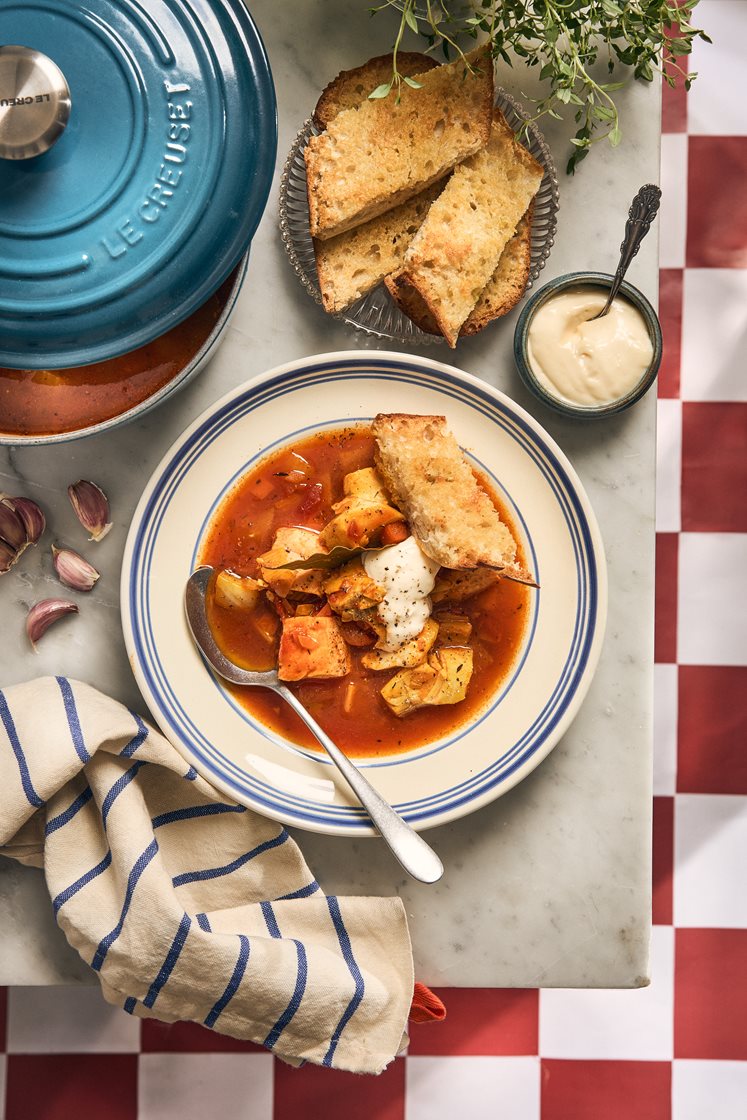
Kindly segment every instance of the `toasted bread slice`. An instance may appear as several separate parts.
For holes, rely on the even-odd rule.
[[[406,202],[358,227],[325,241],[314,238],[314,249],[323,307],[330,313],[342,311],[375,287],[389,274],[400,269],[408,246],[427,215],[431,204],[444,188],[443,179]]]
[[[539,188],[544,170],[523,146],[517,143],[511,130],[500,111],[495,109],[489,144],[484,149],[458,166],[407,250],[402,271],[404,281],[419,292],[450,346],[455,346],[461,328],[481,296],[519,222]]]
[[[342,311],[382,282],[385,276],[401,267],[405,251],[424,219],[430,205],[443,188],[445,180],[441,180],[406,202],[358,227],[324,241],[314,237],[314,249],[323,307],[331,314]],[[324,129],[341,111],[359,105],[373,89],[392,78],[393,55],[389,53],[372,59],[355,69],[341,72],[324,90],[314,112],[314,123]],[[419,53],[397,52],[397,67],[402,76],[413,76],[438,66],[432,58]]]
[[[386,99],[366,100],[358,108],[342,110],[321,135],[311,137],[305,151],[311,236],[326,239],[353,228],[415,196],[489,141],[493,94],[493,66],[488,50],[482,49],[469,56],[471,69],[460,59],[417,76],[421,88],[402,87],[397,102],[393,92]]]
[[[475,306],[460,330],[460,337],[472,335],[481,331],[491,322],[511,311],[521,299],[526,289],[531,269],[531,224],[534,207],[534,199],[520,220],[515,233],[502,252],[498,266]]]
[[[484,566],[514,574],[525,574],[517,561],[517,545],[509,528],[501,519],[489,497],[479,485],[469,464],[442,416],[420,416],[400,414],[378,414],[372,426],[375,442],[375,465],[393,499],[405,515],[424,552],[443,567],[451,569],[473,569]]]
[[[393,71],[393,57],[392,52],[372,58],[362,65],[351,70],[343,71],[324,88],[313,113],[313,122],[319,130],[324,130],[340,111],[356,107],[366,100],[372,91],[391,79]],[[416,52],[397,52],[397,69],[402,77],[413,77],[436,67],[438,63],[427,55]]]
[[[529,279],[531,263],[531,215],[533,208],[533,203],[520,221],[516,232],[504,249],[495,272],[484,289],[475,307],[459,331],[460,338],[477,333],[485,328],[489,323],[511,311],[522,297]],[[422,296],[403,276],[400,271],[384,277],[387,288],[400,310],[412,320],[419,329],[432,334],[440,334],[439,325]]]

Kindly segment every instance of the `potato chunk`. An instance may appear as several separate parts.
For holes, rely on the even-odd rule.
[[[334,513],[338,513],[346,511],[356,505],[370,504],[379,505],[391,505],[391,501],[386,491],[382,480],[374,468],[365,468],[349,473],[344,477],[343,484],[344,498],[333,506]]]
[[[438,634],[439,644],[445,646],[466,646],[472,634],[472,624],[466,615],[448,611],[443,611],[433,615],[439,627]]]
[[[291,592],[301,593],[321,596],[324,572],[312,569],[283,569],[278,566],[293,561],[306,559],[315,553],[325,551],[319,540],[319,535],[311,530],[292,527],[277,529],[272,548],[257,558],[262,580],[278,595],[284,598]]]
[[[264,582],[247,576],[240,576],[228,569],[220,571],[217,575],[214,588],[214,598],[216,605],[226,609],[234,609],[253,610],[258,604],[260,595],[265,586]]]
[[[473,656],[471,648],[443,648],[429,655],[427,664],[414,668],[400,670],[383,688],[381,694],[385,701],[396,716],[402,717],[424,706],[452,704],[459,702],[465,698],[473,667]]]
[[[404,644],[398,649],[394,651],[386,651],[378,649],[374,649],[364,654],[361,659],[362,664],[367,668],[375,670],[387,670],[399,667],[409,668],[421,665],[426,661],[427,656],[439,633],[439,625],[429,618],[420,634]]]
[[[284,619],[278,654],[278,671],[280,679],[288,681],[307,679],[327,679],[345,676],[350,670],[350,656],[336,620],[329,616],[297,616]]]

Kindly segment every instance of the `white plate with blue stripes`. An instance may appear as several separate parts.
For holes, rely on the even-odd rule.
[[[547,756],[574,718],[592,679],[603,639],[607,596],[606,570],[600,533],[589,500],[564,453],[537,422],[510,399],[482,381],[443,363],[398,353],[353,351],[321,355],[282,366],[236,389],[208,409],[167,452],[146,487],[131,523],[122,572],[122,619],[128,655],[141,690],[160,728],[193,766],[228,797],[284,823],[327,834],[372,835],[371,823],[331,764],[321,755],[279,738],[241,708],[206,668],[191,640],[184,615],[183,593],[212,513],[238,479],[270,452],[314,432],[371,420],[380,411],[443,415],[474,464],[491,477],[512,513],[528,563],[538,579],[523,643],[513,666],[486,708],[454,734],[404,754],[358,760],[371,782],[419,830],[448,822],[483,806],[513,787]]]

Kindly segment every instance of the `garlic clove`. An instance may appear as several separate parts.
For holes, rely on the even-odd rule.
[[[18,558],[20,554],[17,550],[13,549],[4,541],[0,539],[0,574],[6,574]]]
[[[112,526],[108,499],[102,490],[94,483],[87,480],[80,480],[68,487],[69,497],[78,518],[82,525],[91,535],[89,539],[99,541],[108,533]]]
[[[74,590],[85,592],[90,591],[100,577],[100,573],[87,561],[74,550],[67,548],[58,548],[53,545],[52,550],[54,567],[61,582]]]
[[[0,538],[12,549],[18,553],[25,548],[29,539],[24,521],[17,511],[11,499],[4,497],[0,501]]]
[[[42,535],[46,527],[46,521],[44,513],[38,504],[32,500],[24,497],[13,497],[10,501],[24,524],[29,544],[36,544]]]
[[[76,604],[70,601],[58,599],[46,599],[33,604],[28,613],[26,623],[26,633],[32,645],[36,644],[50,626],[64,616],[71,613],[78,613],[78,608]]]

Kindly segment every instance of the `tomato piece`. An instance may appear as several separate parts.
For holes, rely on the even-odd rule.
[[[321,506],[323,498],[323,488],[321,483],[317,482],[308,486],[303,498],[298,507],[298,514],[302,517],[307,515],[316,510]]]
[[[382,547],[400,543],[407,539],[410,535],[410,531],[406,522],[400,521],[395,521],[389,523],[382,528],[381,533],[381,543]]]

